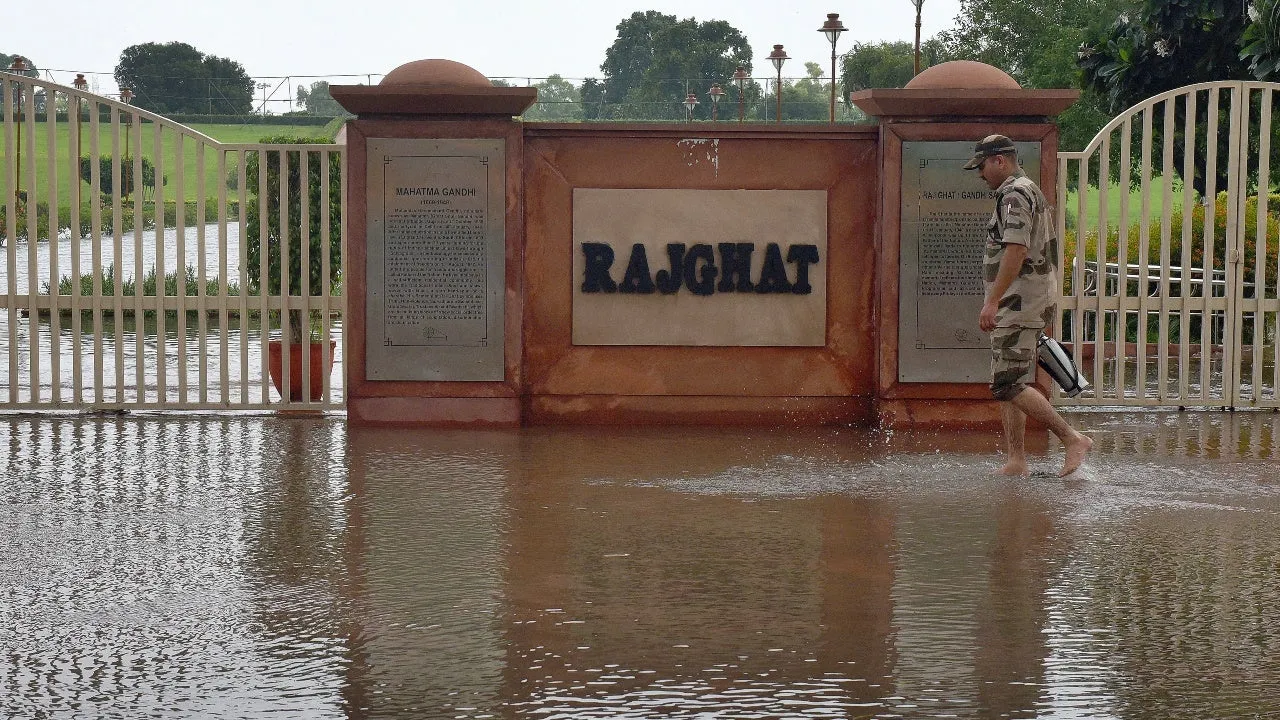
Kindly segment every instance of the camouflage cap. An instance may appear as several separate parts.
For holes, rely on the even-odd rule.
[[[1001,154],[1016,153],[1014,142],[1004,135],[994,134],[986,137],[975,145],[975,154],[963,167],[967,170],[976,169],[985,158]]]

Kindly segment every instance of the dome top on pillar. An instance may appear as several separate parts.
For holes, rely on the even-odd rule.
[[[483,74],[467,65],[446,59],[423,59],[402,64],[391,71],[379,82],[380,86],[403,85],[446,85],[489,88],[493,85]]]
[[[905,85],[905,89],[984,89],[1017,90],[1021,87],[1016,80],[1002,70],[986,63],[967,60],[958,60],[943,63],[927,68]]]
[[[376,86],[354,85],[332,85],[329,92],[343,108],[359,116],[388,115],[455,116],[459,115],[512,117],[521,114],[536,100],[537,89],[533,87],[496,87],[480,72],[462,63],[443,59],[424,59],[403,64],[389,72]]]

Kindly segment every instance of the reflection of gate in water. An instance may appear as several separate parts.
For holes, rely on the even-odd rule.
[[[1277,362],[1277,248],[1280,244],[1280,196],[1270,195],[1274,166],[1280,171],[1280,142],[1273,142],[1272,114],[1280,105],[1279,84],[1232,81],[1192,85],[1152,97],[1113,119],[1082,152],[1060,152],[1058,178],[1059,234],[1064,240],[1060,335],[1068,343],[1095,387],[1073,400],[1054,395],[1059,405],[1098,405],[1280,407],[1280,366]]]
[[[20,75],[0,74],[3,154],[0,158],[0,297],[0,409],[341,409],[341,374],[326,371],[322,353],[304,351],[307,336],[322,348],[341,336],[336,320],[344,311],[340,288],[345,251],[342,223],[345,146],[328,144],[223,144],[165,118],[98,95]],[[298,386],[298,393],[282,400],[270,377],[269,365],[277,365],[280,387]],[[270,346],[278,347],[285,357],[276,362]]]

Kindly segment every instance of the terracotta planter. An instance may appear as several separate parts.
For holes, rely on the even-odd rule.
[[[332,367],[335,354],[336,341],[330,339],[327,358],[323,352],[324,344],[312,342],[308,344],[310,371],[308,394],[304,398],[302,384],[303,367],[301,346],[289,345],[290,363],[290,385],[288,397],[282,390],[283,362],[283,342],[278,340],[268,342],[269,372],[274,386],[285,401],[302,401],[317,402],[322,399],[324,378],[328,375]]]

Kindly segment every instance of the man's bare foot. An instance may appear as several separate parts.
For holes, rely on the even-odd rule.
[[[1029,474],[1029,469],[1025,460],[1015,459],[1010,459],[1004,466],[997,471],[998,475],[1013,477],[1025,476]]]
[[[1074,436],[1065,443],[1065,456],[1063,468],[1057,477],[1065,477],[1076,471],[1081,466],[1086,455],[1093,445],[1093,441],[1087,436],[1075,431]]]

